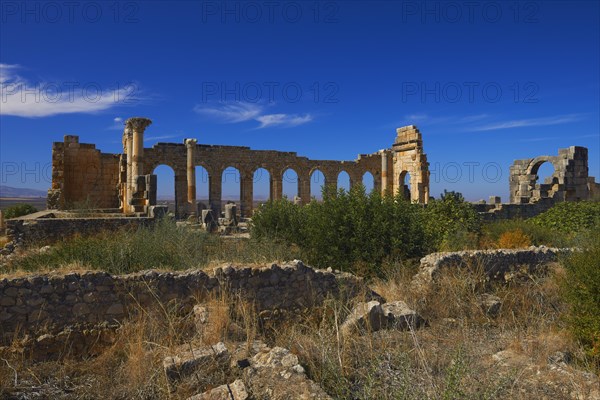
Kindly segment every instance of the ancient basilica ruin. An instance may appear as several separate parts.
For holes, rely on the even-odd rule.
[[[208,173],[209,189],[208,204],[201,204],[199,208],[208,207],[218,216],[222,207],[222,175],[226,168],[234,167],[240,172],[240,213],[242,217],[251,217],[253,205],[253,179],[256,169],[263,168],[269,172],[270,182],[270,199],[282,199],[283,172],[292,168],[298,176],[297,202],[305,204],[310,201],[311,175],[318,170],[323,173],[325,184],[335,183],[342,170],[349,174],[351,186],[362,182],[363,174],[372,174],[376,190],[395,192],[403,189],[413,202],[426,203],[429,197],[429,177],[427,157],[423,150],[422,135],[414,125],[398,129],[396,139],[391,148],[374,153],[361,155],[354,161],[312,160],[294,153],[269,150],[253,150],[247,147],[198,144],[196,139],[185,139],[183,143],[159,143],[150,148],[143,148],[144,134],[151,121],[145,118],[132,118],[126,121],[123,137],[123,154],[103,154],[91,144],[79,143],[78,136],[65,136],[64,142],[54,143],[52,154],[52,187],[48,193],[48,209],[64,209],[78,203],[88,202],[98,208],[119,209],[125,214],[148,213],[156,203],[156,176],[152,173],[158,165],[167,165],[173,169],[175,178],[175,203],[177,216],[182,217],[199,214],[196,196],[196,166],[203,166]],[[410,192],[404,183],[407,173],[410,177]]]
[[[247,147],[198,144],[197,139],[186,139],[181,143],[159,143],[144,149],[144,133],[152,123],[151,119],[135,117],[126,121],[122,137],[123,150],[121,154],[102,153],[92,144],[79,143],[79,136],[65,136],[63,142],[55,142],[52,151],[52,186],[48,194],[48,209],[70,209],[75,205],[85,203],[99,209],[111,209],[126,215],[149,215],[157,203],[157,179],[154,171],[160,164],[173,168],[175,184],[175,210],[178,218],[200,215],[202,209],[210,209],[217,217],[222,212],[222,175],[226,168],[233,167],[240,172],[240,217],[251,217],[253,209],[253,179],[256,169],[263,168],[269,172],[269,199],[282,199],[283,175],[287,169],[293,169],[298,174],[296,203],[305,204],[311,200],[311,176],[317,170],[322,172],[325,184],[335,184],[341,172],[349,174],[351,186],[362,183],[363,175],[370,173],[373,177],[374,189],[382,192],[403,193],[414,202],[425,204],[429,201],[429,165],[423,146],[423,137],[415,125],[397,128],[395,141],[390,148],[367,154],[362,154],[354,161],[312,160],[294,153],[269,150],[253,150]],[[591,199],[598,191],[599,185],[588,175],[587,148],[573,146],[559,151],[557,156],[543,156],[515,161],[510,170],[510,203],[502,205],[499,198],[493,196],[488,204],[477,204],[479,211],[500,215],[506,213],[526,216],[537,213],[558,201],[573,201]],[[196,196],[196,166],[202,166],[208,172],[209,204],[198,203]],[[554,174],[545,182],[538,182],[537,170],[545,161],[553,164]],[[408,173],[409,183],[404,181]]]

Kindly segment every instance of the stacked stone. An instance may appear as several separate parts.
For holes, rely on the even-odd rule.
[[[183,312],[189,312],[197,301],[210,293],[216,294],[222,291],[238,295],[243,300],[256,305],[258,311],[277,309],[297,310],[320,304],[329,296],[354,296],[364,289],[362,280],[350,274],[316,270],[297,261],[283,266],[274,265],[266,268],[238,267],[228,266],[215,269],[210,275],[197,269],[179,273],[162,273],[150,271],[120,276],[114,276],[104,272],[73,273],[53,276],[42,275],[0,280],[0,321],[4,340],[11,340],[16,332],[31,332],[56,333],[70,325],[95,326],[104,323],[114,324],[142,308],[148,310],[160,303],[177,302]]]

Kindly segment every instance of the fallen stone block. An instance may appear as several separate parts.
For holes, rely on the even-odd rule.
[[[424,325],[426,322],[417,312],[409,308],[405,302],[401,301],[396,301],[384,304],[383,303],[382,307],[386,321],[386,329],[394,329],[403,331],[416,329]]]
[[[376,301],[371,301],[367,303],[361,302],[355,307],[342,325],[341,330],[343,334],[350,334],[354,332],[377,331],[381,329],[387,324],[387,318],[380,303]]]
[[[183,352],[177,355],[166,357],[163,361],[163,367],[167,378],[171,383],[190,375],[204,366],[218,365],[227,366],[229,359],[229,352],[224,343],[220,342],[215,345],[197,349],[192,349]]]
[[[251,396],[256,399],[307,399],[323,400],[331,398],[322,388],[313,381],[307,378],[304,369],[298,362],[298,357],[285,348],[277,347],[271,349],[263,349],[250,360],[250,366],[244,369],[243,378]]]
[[[239,379],[230,384],[223,385],[206,392],[189,397],[187,400],[245,400],[250,399],[245,385],[242,380]]]

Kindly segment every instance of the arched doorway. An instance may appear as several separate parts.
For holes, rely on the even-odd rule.
[[[237,206],[237,212],[240,213],[241,199],[241,184],[240,173],[238,169],[230,166],[224,169],[222,173],[222,181],[221,210],[225,210],[225,204],[229,202],[234,202]]]
[[[254,171],[253,178],[253,209],[257,209],[260,204],[264,203],[270,199],[270,174],[268,170],[264,168],[259,168]]]
[[[409,172],[407,171],[403,171],[400,175],[399,189],[399,193],[406,199],[410,201],[411,199],[411,176]]]
[[[318,200],[322,200],[322,188],[325,183],[325,178],[323,172],[317,168],[312,171],[310,175],[310,194],[311,198],[314,198]]]
[[[362,179],[362,183],[364,187],[367,194],[372,192],[374,188],[375,184],[373,175],[369,172],[365,172],[363,175]]]
[[[345,171],[341,171],[338,175],[337,180],[337,189],[342,189],[346,192],[350,192],[350,178],[349,174]]]
[[[157,175],[157,204],[162,205],[167,205],[169,212],[177,213],[177,206],[175,200],[175,173],[173,168],[164,164],[160,164],[153,169],[152,174]]]
[[[296,196],[299,196],[298,189],[298,175],[296,171],[291,168],[287,168],[283,173],[283,194],[288,200],[293,201]]]

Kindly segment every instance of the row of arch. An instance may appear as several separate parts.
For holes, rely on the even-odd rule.
[[[166,164],[159,164],[150,173],[157,175],[158,186],[157,193],[159,203],[167,203],[172,207],[172,211],[177,212],[177,179],[174,169]],[[243,188],[240,170],[231,166],[221,170],[221,201],[234,201],[241,210]],[[252,179],[252,203],[255,205],[273,198],[273,187],[272,174],[266,169],[261,167],[254,171]],[[208,206],[211,195],[210,190],[211,174],[202,166],[195,166],[196,196],[197,202],[203,203]],[[290,200],[301,195],[301,187],[297,172],[292,168],[287,168],[282,175],[282,195]],[[322,187],[325,183],[325,174],[318,168],[314,168],[310,174],[309,181],[310,199],[303,199],[303,203],[313,198],[320,199]],[[337,187],[349,191],[351,186],[350,174],[343,170],[337,174]],[[367,171],[363,174],[361,182],[368,194],[377,187],[373,174]]]

